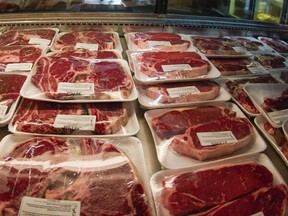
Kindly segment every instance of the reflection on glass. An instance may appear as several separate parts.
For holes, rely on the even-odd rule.
[[[232,0],[230,1],[229,14],[232,16],[236,18],[247,19],[249,19],[252,13],[251,7],[252,1],[248,0]]]
[[[256,2],[256,6],[254,16],[254,20],[263,21],[267,22],[280,23],[280,20],[283,3],[283,0],[269,0],[271,1],[263,0],[257,0]]]

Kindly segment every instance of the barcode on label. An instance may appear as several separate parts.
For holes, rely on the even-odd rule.
[[[252,73],[263,73],[266,71],[262,68],[258,67],[248,67],[248,70]]]
[[[56,128],[63,128],[77,130],[83,130],[94,131],[95,129],[96,120],[96,116],[88,115],[66,115],[58,114],[55,119],[53,126]]]
[[[231,131],[222,131],[220,132],[202,132],[196,133],[199,140],[202,146],[207,146],[223,144],[233,143],[237,142],[237,140]]]
[[[75,49],[83,49],[92,50],[90,51],[94,50],[98,50],[99,46],[98,44],[81,43],[77,43],[75,47]]]
[[[11,64],[7,64],[6,69],[5,67],[5,72],[18,71],[31,71],[33,64],[31,63],[13,63]]]
[[[90,95],[94,94],[94,83],[73,83],[61,82],[58,84],[57,93],[63,93],[75,95]]]
[[[175,64],[173,65],[161,65],[162,68],[164,72],[167,72],[179,70],[190,70],[193,68],[188,64]]]
[[[172,88],[168,88],[166,89],[168,93],[171,98],[180,97],[181,97],[194,94],[199,94],[200,92],[197,88],[196,86],[188,86],[186,87]]]
[[[171,46],[171,43],[168,41],[148,41],[148,45],[149,47],[160,46]]]

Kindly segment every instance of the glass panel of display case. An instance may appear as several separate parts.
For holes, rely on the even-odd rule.
[[[230,0],[229,13],[232,16],[236,18],[245,19],[250,19],[253,13],[253,10],[251,10],[252,4],[253,6],[253,1],[249,0]]]
[[[280,23],[281,14],[283,7],[283,0],[256,0],[254,16],[254,20],[266,22]]]

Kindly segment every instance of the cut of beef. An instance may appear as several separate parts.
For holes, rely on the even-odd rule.
[[[27,77],[28,76],[16,74],[0,74],[0,104],[3,105],[11,106],[17,99],[19,96],[20,91]]]
[[[269,38],[264,37],[260,38],[260,40],[272,48],[279,53],[288,53],[288,44],[281,40],[273,38]]]
[[[237,150],[246,146],[250,143],[254,135],[253,128],[251,124],[246,118],[230,117],[225,116],[211,122],[201,124],[201,125],[190,126],[185,132],[184,134],[175,136],[169,145],[169,148],[175,152],[181,155],[197,159],[203,161],[205,160],[217,158],[231,154]],[[210,133],[204,137],[208,140],[201,141],[200,135],[208,132]],[[216,133],[217,132],[221,132],[225,133],[225,138],[222,138],[222,134]],[[231,137],[235,137],[232,140]]]
[[[52,57],[59,57],[64,58],[77,57],[87,59],[117,59],[122,58],[114,51],[110,50],[94,51],[90,51],[86,49],[78,49],[74,50],[66,51],[61,51],[53,53]]]
[[[241,43],[242,46],[245,47],[246,50],[251,51],[261,51],[261,49],[264,45],[259,41],[258,40],[253,38],[253,39],[244,38],[238,37],[233,38],[235,37],[231,38]]]
[[[229,202],[205,212],[199,214],[195,214],[195,216],[221,216],[232,215],[236,216],[251,215],[257,215],[257,213],[260,215],[271,216],[269,215],[280,216],[285,216],[286,209],[287,207],[288,191],[286,186],[282,184],[274,186],[261,188],[254,192],[245,196],[234,201]]]
[[[77,44],[77,43],[81,43],[92,44],[98,45],[98,50],[111,49],[115,49],[116,47],[116,39],[114,34],[112,33],[107,33],[95,31],[75,32],[77,31],[74,32],[69,32],[61,34],[54,42],[52,46],[53,51],[54,50],[73,50]]]
[[[285,83],[288,83],[288,70],[284,70],[286,71],[281,71],[279,78]]]
[[[200,51],[206,55],[242,55],[246,53],[244,52],[240,52],[235,50],[235,47],[242,48],[241,44],[234,40],[227,38],[208,37],[198,36],[191,36],[192,41],[194,46],[196,46]]]
[[[27,46],[15,46],[1,47],[0,54],[0,71],[5,71],[7,64],[16,63],[34,63],[42,54],[43,50],[39,47],[26,45]]]
[[[87,106],[88,114],[96,116],[97,121],[95,127],[95,133],[98,134],[113,134],[120,130],[120,129],[128,123],[128,114],[127,109],[124,108],[122,103],[100,103],[96,104],[94,103],[90,103],[85,106]]]
[[[133,82],[131,76],[127,70],[122,66],[120,62],[103,60],[94,62],[87,60],[76,58],[41,57],[35,64],[35,69],[32,74],[31,79],[34,84],[41,89],[44,94],[48,97],[61,100],[66,99],[74,99],[85,98],[98,100],[101,99],[111,99],[116,98],[121,99],[130,97],[133,87]],[[60,82],[69,83],[88,83],[94,85],[94,92],[89,92],[88,94],[74,93],[58,93],[58,86]]]
[[[153,49],[160,51],[184,51],[188,49],[191,43],[187,40],[183,40],[180,35],[174,33],[166,32],[137,32],[132,34],[131,34],[128,39],[128,44],[131,43],[136,46],[139,50]]]
[[[70,154],[69,145],[65,140],[59,138],[53,137],[46,138],[40,137],[35,137],[19,143],[17,145],[14,149],[2,158],[6,161],[16,160],[35,161],[50,161],[50,163],[58,163],[64,161],[68,159]]]
[[[204,106],[202,107],[196,107],[188,109],[177,109],[168,111],[156,116],[151,119],[151,124],[154,130],[158,136],[162,139],[167,139],[171,137],[179,134],[183,134],[190,126],[201,124],[212,121],[220,117],[225,116],[234,116],[237,114],[229,108],[214,106]]]
[[[189,102],[206,101],[215,99],[219,94],[220,90],[220,86],[210,81],[198,81],[196,82],[192,82],[172,83],[168,83],[149,85],[144,85],[138,84],[138,88],[142,89],[147,96],[152,99],[160,103],[180,103]]]
[[[45,39],[50,41],[51,42],[55,36],[56,35],[56,31],[54,29],[44,28],[42,29],[26,29],[12,30],[5,32],[4,33],[0,35],[0,46],[22,45],[28,45],[31,38],[39,39]]]
[[[222,77],[223,76],[227,76],[242,75],[251,74],[251,71],[248,69],[251,65],[252,67],[252,61],[246,58],[234,59],[216,58],[210,60],[213,65],[220,71]]]
[[[107,140],[100,140],[93,138],[81,138],[80,143],[81,156],[82,160],[78,158],[76,167],[67,163],[68,167],[46,166],[47,168],[36,166],[30,164],[26,166],[25,165],[9,167],[5,165],[0,165],[0,215],[17,215],[18,213],[22,197],[25,196],[48,199],[78,201],[81,203],[80,216],[105,215],[131,215],[148,216],[152,214],[148,205],[148,199],[143,187],[141,179],[138,174],[136,169],[130,160],[123,151]]]
[[[286,63],[285,65],[286,59],[278,54],[268,53],[258,53],[260,54],[255,54],[255,60],[261,64],[263,66],[268,69],[282,68],[286,67]]]
[[[137,62],[139,69],[139,71],[145,74],[150,77],[164,76],[170,78],[191,78],[207,74],[210,69],[210,65],[208,61],[201,58],[201,56],[195,52],[145,52],[137,55]]]
[[[262,106],[267,112],[273,111],[280,110],[288,109],[288,88],[282,92],[281,96],[274,98],[267,97],[265,98],[264,99]]]
[[[161,195],[161,202],[165,208],[167,208],[172,215],[185,215],[194,214],[235,199],[252,192],[262,187],[271,186],[273,181],[273,175],[265,166],[250,162],[252,163],[235,164],[227,165],[204,170],[193,171],[167,177],[162,183],[163,187]]]
[[[233,80],[232,79],[227,81],[226,81],[225,85],[226,85],[229,91],[229,92],[235,100],[239,102],[244,109],[253,114],[258,114],[259,112],[255,106],[254,105],[250,98],[247,94],[243,89],[243,85],[249,83],[278,83],[278,81],[270,75],[259,75],[261,76],[257,76],[246,78],[241,78]]]
[[[83,115],[87,113],[91,116],[96,116],[95,129],[90,133],[95,134],[109,134],[114,133],[120,130],[128,121],[128,113],[126,108],[121,103],[109,104],[109,106],[106,104],[96,104],[92,103],[86,104],[86,108],[79,103],[69,103],[69,104],[38,101],[31,100],[25,99],[21,104],[18,110],[15,114],[13,118],[12,123],[17,131],[22,132],[34,133],[43,134],[70,134],[79,130],[77,129],[79,128],[71,126],[76,123],[69,124],[69,120],[67,123],[67,126],[59,127],[54,126],[55,120],[58,115],[66,115],[79,116]]]

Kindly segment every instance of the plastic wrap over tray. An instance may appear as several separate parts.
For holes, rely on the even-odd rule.
[[[62,32],[57,35],[53,44],[51,48],[53,51],[62,50],[71,50],[81,48],[91,50],[107,50],[116,49],[122,52],[122,47],[120,41],[119,36],[117,32],[109,32],[89,31],[85,31],[81,32],[77,31],[74,31],[70,32]]]
[[[283,56],[277,53],[258,53],[254,55],[254,60],[260,63],[266,70],[271,71],[286,69],[288,68],[288,60]]]
[[[49,46],[52,44],[55,37],[59,30],[56,28],[30,28],[28,29],[14,29],[7,31],[0,35],[0,46],[5,46],[24,45],[38,45]]]
[[[139,126],[133,106],[131,103],[84,103],[68,103],[70,104],[38,101],[34,100],[24,99],[21,103],[9,124],[9,130],[14,133],[25,134],[32,134],[39,135],[44,134],[49,136],[54,135],[69,136],[103,136],[107,137],[124,136],[129,136],[134,135],[139,131]]]
[[[56,213],[70,215],[107,215],[111,214],[128,215],[140,215],[147,216],[152,215],[151,196],[141,141],[134,137],[113,139],[83,138],[36,137],[8,135],[2,140],[0,145],[1,151],[0,170],[1,176],[1,198],[0,202],[2,207],[0,213],[6,215],[7,212],[15,215],[30,212],[34,214],[38,212],[42,214],[52,215]],[[9,148],[4,147],[9,143]]]
[[[145,112],[145,118],[151,130],[155,145],[158,159],[163,167],[171,169],[183,168],[204,163],[211,163],[222,160],[226,158],[234,157],[251,154],[265,150],[266,146],[265,142],[242,112],[235,104],[229,103],[217,103],[219,104],[197,106],[171,109],[164,109],[150,110]]]
[[[9,46],[5,47],[5,46],[1,47],[0,52],[0,72],[8,72],[17,71],[30,72],[32,68],[34,63],[36,62],[38,58],[47,52],[47,47],[43,46],[29,45],[17,45],[13,46]]]
[[[146,32],[132,32],[124,34],[124,36],[126,40],[127,46],[130,51],[163,51],[167,52],[176,51],[195,51],[195,48],[191,47],[191,43],[188,36],[186,35],[173,33],[169,32],[164,32],[148,31]]]
[[[136,81],[135,83],[138,90],[138,98],[140,105],[144,108],[162,108],[200,104],[214,102],[222,102],[230,100],[231,96],[229,94],[224,88],[219,86],[218,84],[211,81],[204,81],[197,81],[170,83],[148,84],[147,85]]]
[[[27,77],[26,75],[19,73],[0,73],[0,126],[6,126],[9,122],[12,117],[14,112],[15,112],[18,102],[20,98],[20,91]]]
[[[277,52],[281,54],[288,54],[288,44],[284,41],[280,39],[275,38],[263,37],[258,37],[258,39],[262,42],[266,44]]]
[[[49,56],[65,58],[76,57],[84,59],[122,59],[122,55],[120,51],[116,50],[90,50],[82,48],[83,49],[66,50],[60,51],[50,52],[45,56]]]
[[[220,73],[214,65],[203,55],[199,52],[133,52],[127,51],[128,58],[129,60],[130,68],[135,74],[135,78],[139,81],[145,83],[175,82],[198,80],[214,79],[220,76]]]
[[[236,212],[240,215],[285,215],[287,202],[287,187],[284,180],[268,157],[263,154],[255,154],[247,156],[227,159],[207,165],[202,165],[189,168],[173,170],[163,170],[156,173],[150,178],[150,183],[157,213],[157,215],[164,215],[168,216],[177,215],[211,215],[232,215]]]
[[[47,11],[54,10],[65,10],[67,7],[67,3],[68,5],[69,0],[48,0],[50,1],[44,0],[25,0],[25,4],[23,9],[27,11],[31,11],[35,10],[38,11],[42,11],[49,10]]]
[[[46,101],[69,102],[74,102],[76,99],[78,102],[109,101],[131,101],[137,99],[137,91],[132,78],[130,72],[127,62],[121,59],[107,59],[103,60],[91,59],[83,59],[75,57],[63,58],[65,57],[59,57],[43,56],[34,65],[31,75],[23,87],[21,95],[26,98]]]

